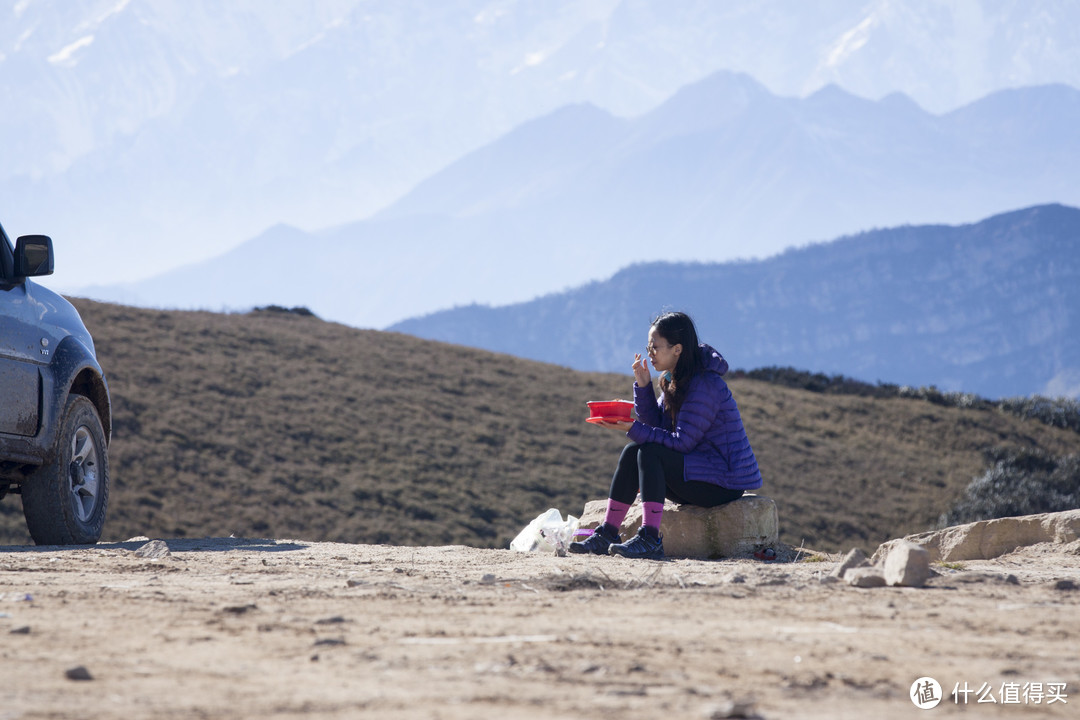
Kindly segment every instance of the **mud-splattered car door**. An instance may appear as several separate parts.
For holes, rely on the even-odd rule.
[[[41,388],[40,366],[48,362],[49,340],[37,326],[36,305],[28,294],[27,285],[24,281],[15,282],[13,276],[12,249],[7,238],[0,236],[0,337],[0,434],[32,436],[37,433],[39,421]]]

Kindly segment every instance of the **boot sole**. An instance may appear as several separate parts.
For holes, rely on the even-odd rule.
[[[656,554],[628,554],[611,549],[615,546],[609,547],[608,555],[623,557],[631,559],[665,560],[666,558],[663,551]]]

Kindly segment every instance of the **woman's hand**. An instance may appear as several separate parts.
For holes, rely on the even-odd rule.
[[[633,421],[623,421],[607,421],[596,423],[602,427],[620,430],[627,433],[633,425]]]
[[[634,362],[632,366],[635,378],[635,382],[638,387],[645,387],[651,385],[651,375],[648,366],[648,361],[640,353],[636,353]]]

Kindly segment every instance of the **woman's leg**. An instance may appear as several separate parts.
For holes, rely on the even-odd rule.
[[[638,492],[639,483],[638,476],[638,450],[640,445],[632,443],[625,446],[620,456],[610,487],[606,514],[604,522],[617,538],[619,529]]]
[[[647,443],[636,447],[637,480],[642,499],[643,519],[638,534],[625,543],[609,545],[609,553],[631,558],[664,559],[664,554],[660,531],[665,491],[669,476],[673,478],[682,478],[684,455],[656,443]]]
[[[618,461],[617,466],[612,478],[609,493],[609,498],[621,503],[628,505],[632,504],[639,490],[638,450],[643,446],[636,443],[630,443],[624,447]]]
[[[639,446],[637,455],[638,485],[643,501],[663,504],[667,486],[681,482],[684,475],[684,455],[657,443],[647,443]]]
[[[624,447],[611,482],[604,521],[597,528],[594,534],[582,541],[573,542],[569,546],[569,552],[576,553],[607,554],[610,544],[620,542],[619,529],[638,491],[638,444],[632,443]]]
[[[659,531],[662,518],[665,494],[667,484],[676,482],[683,477],[684,467],[684,455],[659,444],[649,443],[641,446],[638,451],[639,486],[642,498],[643,526],[655,537],[659,537]]]
[[[645,511],[647,526],[658,528],[662,511],[668,475],[681,479],[683,471],[683,455],[656,443],[638,444],[632,443],[625,446],[621,454],[610,486],[607,512],[604,522],[617,531],[639,491]]]
[[[725,488],[711,483],[684,480],[684,455],[657,443],[638,444],[632,443],[624,447],[610,489],[609,498],[629,507],[640,490],[643,503],[658,503],[662,506],[665,497],[677,503],[708,507],[713,507],[730,502],[742,496],[744,491]]]

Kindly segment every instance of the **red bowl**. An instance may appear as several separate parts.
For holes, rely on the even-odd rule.
[[[590,417],[628,420],[632,420],[631,411],[634,405],[632,402],[623,400],[612,400],[610,401],[591,401],[587,402],[590,412]]]

